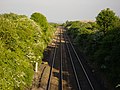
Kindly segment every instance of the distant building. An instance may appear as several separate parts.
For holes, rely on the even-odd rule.
[[[80,22],[88,23],[89,22],[96,22],[93,20],[80,20]]]

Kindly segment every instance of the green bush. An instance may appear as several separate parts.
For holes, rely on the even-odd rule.
[[[48,28],[48,23],[46,17],[40,13],[36,12],[31,15],[31,19],[35,21],[41,28],[42,26],[42,28],[45,32]]]
[[[45,35],[42,31],[44,24],[41,26],[40,26],[33,21],[34,20],[29,19],[24,15],[19,15],[11,13],[9,14],[1,14],[0,17],[0,89],[3,90],[22,90],[26,87],[30,86],[32,82],[34,71],[34,66],[35,62],[39,62],[40,63],[42,61],[43,53],[44,50],[47,45],[45,39],[44,39],[45,37],[49,39],[51,39],[53,33],[49,34],[49,33],[46,34],[50,37],[49,38],[45,36]],[[52,31],[53,28],[51,27],[47,29],[50,29],[52,33],[54,30]],[[45,21],[43,20],[44,21],[39,21],[41,22]]]
[[[52,25],[49,24],[45,16],[42,14],[38,12],[36,12],[31,15],[31,19],[35,21],[42,29],[41,32],[43,33],[43,37],[42,37],[44,40],[45,41],[44,44],[46,44],[45,48],[51,40],[52,37],[54,33],[55,29]]]

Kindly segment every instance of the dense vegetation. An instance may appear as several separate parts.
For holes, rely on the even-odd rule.
[[[89,58],[93,65],[95,64],[97,69],[99,70],[105,74],[111,82],[116,89],[119,86],[120,82],[120,64],[119,66],[120,60],[120,18],[116,16],[114,12],[108,8],[101,11],[96,18],[96,22],[90,22],[72,21],[66,21],[66,23],[64,25],[67,30],[68,28],[68,33],[72,38],[76,44],[77,44],[81,51],[85,53]]]
[[[48,41],[49,43],[53,35],[54,29],[53,31],[53,27],[57,27],[53,25],[57,25],[55,24],[52,25],[48,23],[46,17],[43,15],[37,12],[36,12],[31,15],[31,19],[33,20],[41,27],[43,35],[45,36],[41,37],[44,39],[46,44],[48,44]]]
[[[33,13],[30,20],[26,15],[19,15],[11,13],[9,14],[0,14],[0,90],[23,90],[31,85],[33,77],[34,72],[34,68],[35,62],[41,63],[43,55],[43,52],[47,45],[51,40],[52,37],[55,30],[53,26],[49,25],[44,15],[37,13],[38,15],[36,18]]]

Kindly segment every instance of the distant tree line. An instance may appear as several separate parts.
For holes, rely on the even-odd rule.
[[[118,88],[120,84],[120,48],[120,19],[119,17],[115,15],[114,11],[113,11],[108,8],[103,10],[97,15],[96,20],[95,22],[90,22],[72,21],[66,21],[66,23],[64,23],[65,28],[67,29],[68,33],[74,41],[78,46],[82,52],[83,52],[88,56],[90,61],[92,62],[91,64],[95,65],[97,68],[99,70],[105,74],[111,82],[115,88]]]

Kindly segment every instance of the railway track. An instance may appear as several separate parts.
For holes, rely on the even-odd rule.
[[[56,35],[57,37],[54,43],[55,43],[54,51],[51,65],[49,76],[47,85],[46,90],[51,90],[52,87],[51,86],[52,73],[54,65],[55,65],[55,62],[57,50],[58,42],[57,41],[59,38],[59,34]]]
[[[91,81],[90,80],[88,75],[80,59],[76,51],[75,51],[74,47],[71,42],[68,36],[66,35],[68,34],[65,34],[68,41],[67,47],[70,57],[72,65],[74,72],[74,74],[76,78],[76,83],[78,87],[78,90],[95,90],[93,86]]]
[[[89,76],[89,72],[86,69],[85,64],[80,60],[82,59],[77,53],[74,47],[67,34],[66,35],[66,30],[63,29],[63,27],[59,27],[59,35],[58,33],[56,43],[53,56],[51,65],[50,72],[47,85],[46,90],[101,90],[100,84],[99,86],[98,83],[93,80],[90,79],[94,79]],[[58,78],[58,81],[56,85],[54,85],[50,82],[52,82],[52,78],[53,76]],[[55,68],[59,71],[58,72],[54,72],[53,69],[54,68]]]
[[[60,66],[59,73],[59,90],[63,90],[62,83],[62,77],[63,79],[62,74],[62,44],[61,39],[62,41],[62,34],[61,36],[62,30],[61,28],[60,30],[60,64],[59,68]]]

